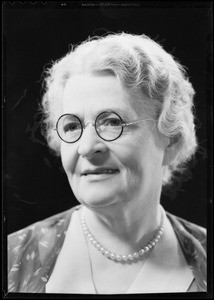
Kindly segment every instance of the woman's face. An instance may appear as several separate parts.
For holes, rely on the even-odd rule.
[[[78,141],[72,144],[61,142],[61,155],[63,166],[67,175],[72,190],[78,201],[91,208],[109,206],[134,202],[151,201],[159,193],[162,182],[162,166],[164,151],[157,141],[157,134],[154,121],[149,120],[133,125],[124,128],[123,134],[117,139],[109,142],[101,139],[97,134],[94,126],[86,126],[81,137]],[[63,113],[76,114],[84,125],[91,121],[93,124],[98,114],[105,111],[110,110],[115,112],[120,115],[124,122],[129,122],[140,119],[147,119],[150,117],[144,112],[138,110],[133,98],[114,76],[104,76],[76,75],[68,80],[65,86],[63,98]]]

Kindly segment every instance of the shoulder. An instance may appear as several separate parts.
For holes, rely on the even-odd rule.
[[[47,280],[47,277],[52,267],[63,244],[66,232],[73,212],[81,206],[77,206],[70,209],[35,223],[23,229],[8,235],[8,291],[13,292],[15,291],[30,292],[35,289],[35,286],[42,287]]]
[[[184,219],[173,215],[167,212],[167,216],[170,221],[173,228],[175,232],[181,247],[184,255],[189,266],[192,270],[195,278],[198,291],[207,291],[207,256],[206,251],[207,247],[206,245],[207,241],[206,236],[206,229],[200,226],[188,221]]]
[[[206,249],[206,247],[207,233],[205,228],[189,221],[182,218],[174,215],[168,212],[167,211],[167,216],[169,219],[173,227],[177,234],[181,235],[179,236],[183,236],[183,235],[187,238],[191,238],[200,242],[204,249]]]
[[[45,240],[48,241],[55,240],[56,235],[62,232],[66,232],[70,219],[72,212],[78,207],[73,207],[73,208],[42,220],[28,226],[27,227],[15,232],[8,235],[8,261],[10,266],[10,261],[12,262],[17,255],[19,256],[24,253],[27,248],[31,248],[32,249],[38,247],[38,244]]]
[[[10,241],[19,239],[20,240],[24,240],[24,238],[36,236],[38,232],[42,230],[43,232],[47,230],[50,230],[66,222],[71,215],[73,211],[79,207],[80,206],[77,206],[65,211],[49,217],[43,220],[41,220],[26,227],[22,229],[12,233],[8,235],[8,240]]]

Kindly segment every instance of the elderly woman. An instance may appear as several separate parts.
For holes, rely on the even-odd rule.
[[[69,210],[34,224],[9,236],[8,265],[9,269],[8,288],[10,292],[56,293],[102,294],[164,293],[206,291],[206,236],[205,229],[166,212],[160,204],[162,186],[172,183],[174,171],[182,171],[185,164],[195,152],[197,146],[192,108],[194,91],[181,65],[158,44],[146,36],[121,33],[90,39],[75,47],[64,57],[53,64],[46,75],[46,88],[42,103],[46,136],[49,145],[61,159],[71,188],[80,205]]]

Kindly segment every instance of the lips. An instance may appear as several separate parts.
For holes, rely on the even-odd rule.
[[[109,174],[114,174],[119,173],[119,169],[113,168],[98,168],[91,170],[91,169],[83,171],[82,173],[81,171],[81,176],[96,175],[107,174],[111,175]]]

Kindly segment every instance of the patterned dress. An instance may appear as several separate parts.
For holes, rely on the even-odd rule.
[[[63,244],[72,213],[76,210],[80,208],[80,205],[73,208],[27,227],[8,236],[8,292],[33,293],[45,293],[45,287],[50,277]],[[186,260],[193,273],[198,291],[207,292],[206,265],[206,237],[205,230],[201,227],[171,214],[167,212],[167,216],[175,232]]]

